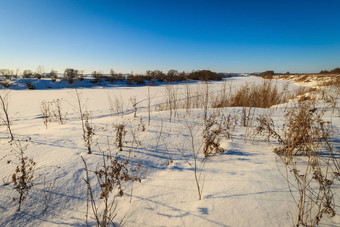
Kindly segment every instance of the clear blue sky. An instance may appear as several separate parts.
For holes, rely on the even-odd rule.
[[[112,68],[117,72],[144,72],[148,69],[152,70],[159,69],[164,71],[175,69],[188,71],[200,69],[208,69],[220,72],[252,72],[272,69],[278,72],[317,72],[323,69],[331,69],[340,66],[340,0],[334,0],[223,0],[189,1],[181,0],[122,0],[118,1],[112,0],[0,0],[0,68],[21,69],[36,69],[39,65],[44,67],[46,71],[53,69],[63,72],[65,68],[70,67],[89,72],[96,70],[107,72]]]

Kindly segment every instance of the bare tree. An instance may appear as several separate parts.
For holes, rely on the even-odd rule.
[[[79,71],[75,69],[70,68],[66,68],[68,69],[65,69],[64,74],[65,78],[70,82],[68,83],[73,83],[73,79],[76,78],[79,73]]]

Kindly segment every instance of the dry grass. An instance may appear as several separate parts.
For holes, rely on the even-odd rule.
[[[331,217],[335,215],[335,202],[333,198],[333,188],[334,180],[338,177],[337,168],[338,161],[333,154],[333,145],[332,141],[333,129],[331,122],[327,122],[322,119],[327,108],[317,108],[314,101],[309,101],[305,102],[299,102],[298,106],[286,110],[284,118],[284,123],[279,129],[275,127],[274,121],[269,116],[259,116],[256,131],[269,141],[272,137],[279,143],[279,147],[274,149],[283,165],[284,170],[280,170],[282,175],[286,180],[293,199],[297,208],[296,213],[297,219],[295,222],[297,226],[313,226],[318,225],[322,217],[326,215]]]

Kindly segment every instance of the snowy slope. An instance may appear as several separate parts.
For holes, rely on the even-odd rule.
[[[177,116],[169,120],[169,111],[157,111],[158,104],[165,102],[166,86],[150,87],[151,107],[151,119],[149,127],[147,108],[148,87],[122,87],[79,88],[83,104],[90,113],[95,130],[93,154],[88,154],[82,139],[82,129],[76,102],[74,89],[28,90],[11,90],[10,95],[9,114],[13,122],[12,128],[16,139],[23,140],[30,138],[32,142],[28,142],[27,155],[37,163],[35,174],[35,184],[28,197],[24,202],[22,212],[16,212],[17,204],[12,199],[16,194],[10,181],[15,168],[14,164],[6,164],[7,160],[14,160],[5,126],[0,126],[0,180],[0,226],[85,226],[86,202],[86,186],[84,182],[84,167],[81,157],[86,160],[91,170],[95,170],[102,161],[99,148],[104,149],[109,143],[113,151],[117,153],[114,125],[124,123],[127,131],[124,150],[118,154],[132,157],[130,164],[134,167],[142,165],[142,183],[133,183],[133,192],[131,196],[131,183],[124,187],[125,195],[117,198],[118,208],[116,221],[125,219],[125,226],[292,226],[296,216],[294,212],[296,208],[288,189],[287,185],[279,170],[282,166],[276,162],[276,156],[272,151],[273,146],[263,141],[257,143],[245,142],[245,134],[247,129],[238,125],[232,133],[232,139],[223,138],[221,142],[225,152],[207,159],[202,174],[204,181],[202,200],[198,200],[198,196],[193,171],[186,160],[193,161],[188,126],[193,124],[196,131],[194,141],[197,148],[202,145],[202,127],[203,109],[198,109],[177,111]],[[65,124],[49,123],[47,129],[43,123],[40,106],[43,100],[50,101],[54,99],[63,99],[63,110],[67,115]],[[234,77],[226,79],[232,83],[234,88],[249,82],[261,83],[262,79],[257,77]],[[276,123],[282,123],[283,110],[287,105],[280,105],[272,109],[272,116]],[[333,219],[325,217],[322,221],[323,226],[340,226],[340,217],[338,213]],[[112,111],[107,97],[122,103],[123,114]],[[241,115],[241,108],[223,108],[219,116],[226,116],[230,113],[238,117]],[[138,104],[137,118],[133,117],[133,109],[128,99],[135,96]],[[223,86],[223,82],[211,82],[209,90],[216,94]],[[337,180],[335,200],[340,204],[340,186]],[[340,124],[339,115],[334,114],[333,123],[339,130]],[[45,194],[51,196],[48,208],[44,211]],[[50,193],[45,193],[46,185],[56,182]],[[184,91],[186,84],[178,84],[179,93]],[[140,143],[138,147],[132,137],[132,132]],[[278,86],[283,87],[288,82],[278,81]],[[256,114],[264,113],[265,109],[256,109]],[[194,89],[201,85],[186,83]],[[142,123],[145,127],[145,131],[137,129]],[[94,219],[90,219],[90,224],[95,225]],[[289,89],[297,89],[291,83]],[[338,133],[335,141],[340,141]],[[99,192],[99,188],[95,188],[95,193]]]

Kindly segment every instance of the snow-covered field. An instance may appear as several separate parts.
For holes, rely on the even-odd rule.
[[[78,89],[83,106],[90,114],[91,118],[90,122],[95,131],[93,147],[93,154],[88,154],[82,136],[82,128],[77,105],[75,89],[70,88],[60,89],[10,90],[9,114],[15,139],[32,141],[21,143],[28,144],[26,155],[35,160],[34,184],[22,206],[22,211],[16,212],[17,202],[12,199],[18,195],[10,181],[16,167],[13,163],[7,164],[7,160],[15,160],[5,125],[0,126],[0,180],[0,226],[86,226],[87,190],[84,180],[85,174],[81,156],[86,160],[90,170],[95,170],[103,164],[100,149],[104,151],[109,144],[113,153],[117,152],[121,156],[129,156],[132,169],[141,164],[141,169],[138,173],[142,179],[141,183],[126,184],[123,189],[125,196],[116,198],[117,207],[115,221],[124,220],[125,226],[293,226],[296,220],[296,207],[285,180],[280,173],[283,167],[277,160],[277,155],[272,152],[273,146],[264,141],[253,143],[246,136],[249,129],[240,125],[241,108],[210,109],[208,113],[218,112],[218,119],[229,114],[238,118],[238,124],[232,133],[232,139],[225,137],[221,139],[221,146],[225,152],[209,157],[205,162],[197,161],[199,169],[205,164],[201,174],[202,200],[199,200],[193,170],[187,162],[194,163],[191,148],[190,130],[192,128],[194,145],[198,150],[202,145],[203,109],[177,110],[171,120],[169,110],[160,111],[159,104],[164,103],[166,98],[166,85],[148,87],[134,86],[130,87],[122,86],[83,88]],[[62,112],[67,113],[65,124],[60,125],[55,122],[49,123],[46,129],[41,116],[41,102],[62,99]],[[324,216],[319,226],[340,226],[340,183],[337,179],[334,189],[337,215],[331,218]],[[270,111],[275,123],[281,124],[286,103],[269,109],[255,109],[255,116]],[[241,76],[226,79],[229,87],[236,88],[248,82],[261,83],[262,79],[258,77]],[[124,124],[126,130],[123,151],[119,152],[116,146],[116,134],[114,125]],[[205,89],[203,84],[189,82],[176,85],[179,93],[184,93],[187,85],[194,90]],[[335,135],[335,147],[339,147],[340,118],[338,113],[332,115],[332,121],[337,131]],[[209,90],[211,94],[218,94],[223,87],[224,81],[210,83]],[[277,80],[278,86],[293,90],[298,87],[291,82]],[[129,99],[136,96],[137,117],[134,117],[133,108]],[[148,125],[148,95],[151,101],[150,125]],[[89,225],[95,225],[95,221],[90,211]],[[50,196],[47,209],[45,209],[46,196]],[[94,186],[97,196],[100,188]],[[330,109],[325,116],[330,119]],[[46,186],[55,185],[49,190]],[[93,186],[96,180],[92,177]],[[141,129],[144,125],[145,131]]]

